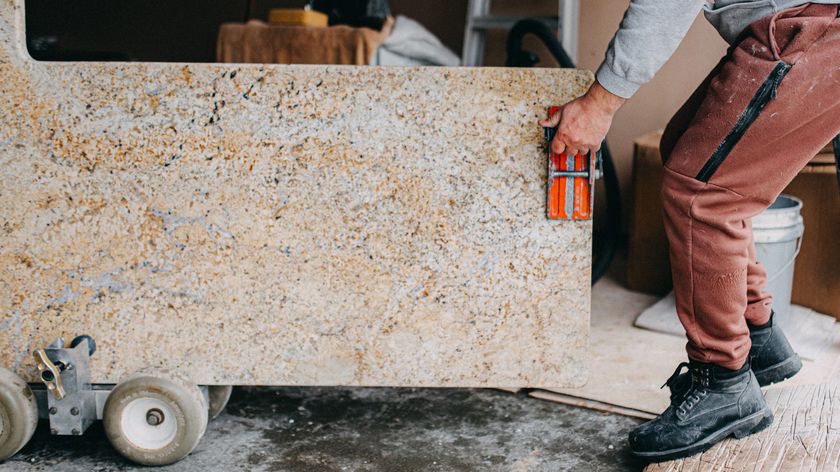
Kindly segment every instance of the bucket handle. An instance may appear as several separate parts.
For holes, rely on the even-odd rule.
[[[768,279],[767,284],[769,284],[776,280],[782,274],[793,264],[794,264],[801,250],[803,238],[803,235],[800,235],[797,239],[797,245],[795,253],[789,261],[771,277]]]

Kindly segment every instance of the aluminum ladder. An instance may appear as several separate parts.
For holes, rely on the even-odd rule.
[[[518,21],[525,18],[535,18],[531,16],[496,16],[491,14],[490,0],[469,0],[467,12],[462,59],[463,66],[482,66],[484,54],[485,32],[491,29],[509,29]],[[558,30],[558,37],[571,58],[576,61],[577,55],[579,8],[579,0],[558,0],[558,17],[537,17]]]

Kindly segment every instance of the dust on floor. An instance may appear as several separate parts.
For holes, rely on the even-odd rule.
[[[626,450],[627,434],[640,420],[543,401],[522,394],[476,389],[298,388],[252,388],[236,390],[227,411],[209,425],[204,439],[193,454],[166,471],[213,471],[217,470],[282,471],[554,471],[569,470],[606,471],[641,470],[643,464],[635,463]],[[50,437],[42,423],[34,439],[16,456],[0,466],[1,471],[59,470],[64,471],[97,471],[136,470],[111,450],[99,423],[81,437]]]

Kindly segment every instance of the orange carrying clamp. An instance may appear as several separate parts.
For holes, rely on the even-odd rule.
[[[587,156],[580,154],[573,156],[566,153],[556,154],[551,151],[551,143],[556,132],[555,128],[545,128],[545,135],[547,146],[547,174],[546,217],[550,220],[591,220],[593,211],[595,180],[600,179],[601,175],[601,158],[600,153],[591,153]],[[549,117],[560,111],[560,107],[551,107],[549,111]]]

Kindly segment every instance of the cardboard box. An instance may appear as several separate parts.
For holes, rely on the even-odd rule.
[[[833,154],[820,154],[802,171],[786,189],[785,193],[798,197],[804,202],[802,213],[805,225],[802,249],[796,263],[792,302],[812,308],[819,312],[829,314],[840,319],[840,191],[837,180]]]
[[[830,147],[826,147],[800,173],[783,192],[803,199],[804,205],[802,212],[806,228],[802,248],[796,263],[792,301],[840,319],[840,197],[833,154]],[[638,138],[635,142],[633,174],[632,207],[630,212],[627,275],[628,287],[635,290],[658,294],[667,293],[671,288],[670,264],[661,213],[660,193],[663,175],[659,146],[660,131]]]
[[[628,230],[629,234],[627,272],[627,280],[628,288],[638,291],[663,295],[670,291],[672,285],[667,240],[664,229],[660,196],[663,178],[662,163],[659,148],[661,133],[657,132],[638,138],[634,143],[634,158],[632,176],[632,205],[629,211]]]

